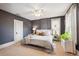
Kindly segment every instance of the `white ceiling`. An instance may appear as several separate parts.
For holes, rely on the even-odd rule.
[[[64,15],[71,4],[72,3],[0,3],[0,9],[2,9],[9,12],[20,16],[31,20],[34,20],[42,18],[54,17],[59,16],[63,16]],[[33,8],[43,9],[44,11],[42,15],[38,17],[33,15],[33,12],[31,12],[35,9]]]

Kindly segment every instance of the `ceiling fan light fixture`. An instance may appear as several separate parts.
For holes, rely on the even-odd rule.
[[[42,15],[43,14],[43,10],[41,9],[37,10],[39,9],[37,9],[33,11],[33,15],[35,16],[39,16],[38,17]]]
[[[38,16],[38,17],[42,15],[40,14],[34,14],[34,16]]]

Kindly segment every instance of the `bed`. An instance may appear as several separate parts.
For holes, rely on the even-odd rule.
[[[30,44],[39,46],[43,47],[47,49],[53,50],[53,36],[51,35],[45,35],[43,36],[34,34],[30,34],[24,38],[25,42],[25,44]],[[49,32],[49,30],[41,30],[41,31],[45,32],[43,31],[48,32]]]

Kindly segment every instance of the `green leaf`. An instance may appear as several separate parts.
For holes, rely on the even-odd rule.
[[[71,34],[69,32],[65,32],[65,33],[61,35],[61,40],[70,40],[71,38]]]

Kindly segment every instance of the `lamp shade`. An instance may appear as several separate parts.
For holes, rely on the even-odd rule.
[[[34,30],[36,30],[36,28],[31,29]]]

